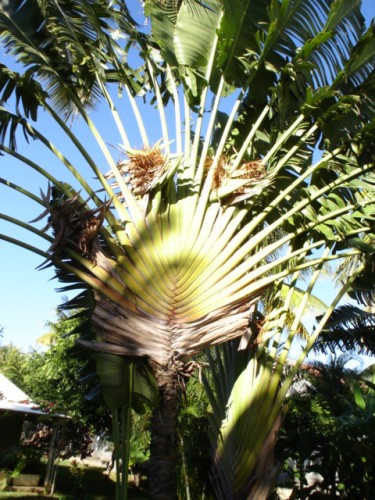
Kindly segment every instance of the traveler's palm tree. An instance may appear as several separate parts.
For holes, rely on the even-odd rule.
[[[51,185],[39,196],[4,179],[0,182],[40,204],[48,222],[45,231],[2,213],[3,218],[42,237],[40,248],[6,234],[0,237],[37,253],[56,267],[58,276],[72,288],[85,284],[94,294],[93,322],[96,339],[83,339],[80,344],[104,356],[112,354],[148,361],[157,382],[160,400],[154,415],[151,449],[151,498],[174,498],[175,429],[178,389],[196,366],[191,358],[212,346],[241,336],[241,347],[251,346],[252,360],[241,380],[247,387],[246,399],[233,392],[215,457],[216,469],[223,478],[217,496],[243,498],[265,490],[257,475],[273,469],[261,452],[272,441],[288,386],[340,297],[353,285],[371,259],[368,255],[352,273],[304,347],[291,375],[280,388],[282,370],[316,280],[325,262],[369,252],[359,244],[362,234],[373,234],[374,200],[374,26],[365,31],[358,2],[321,0],[173,1],[146,2],[153,35],[141,34],[121,1],[108,3],[92,0],[45,2],[30,0],[4,4],[0,19],[4,47],[26,68],[24,74],[1,65],[0,86],[2,93],[1,122],[2,150],[36,171]],[[38,139],[73,176],[80,188],[72,187],[28,154],[16,150],[17,128],[29,139]],[[39,108],[46,111],[80,156],[74,163],[33,123]],[[117,131],[99,134],[87,105],[97,102],[107,103],[108,121],[112,119]],[[255,333],[248,320],[256,303],[268,292],[275,306]],[[310,270],[310,279],[285,338],[284,331],[297,283],[303,271]],[[153,117],[142,119],[138,102],[143,98],[158,109],[160,128]],[[127,97],[130,110],[120,117],[123,105],[108,84],[119,81],[119,92]],[[65,123],[72,112],[81,118],[82,139]],[[86,145],[85,125],[100,148],[101,158]],[[90,186],[83,167],[89,167],[96,179]],[[134,126],[139,129],[139,139],[133,143]],[[100,169],[104,157],[107,169]]]

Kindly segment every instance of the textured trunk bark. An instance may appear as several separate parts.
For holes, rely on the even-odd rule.
[[[176,431],[177,417],[178,392],[177,375],[175,371],[169,367],[153,366],[154,373],[159,387],[159,404],[153,413],[151,428],[150,461],[150,497],[154,500],[172,500],[177,499],[176,484],[177,435]]]

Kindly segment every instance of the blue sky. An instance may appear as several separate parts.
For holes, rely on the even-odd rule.
[[[0,325],[5,328],[0,344],[12,343],[26,350],[36,347],[35,340],[49,330],[45,323],[56,319],[56,307],[62,302],[64,295],[55,291],[60,286],[53,276],[53,269],[48,269],[39,271],[35,270],[42,262],[42,258],[15,246],[0,240]],[[0,212],[29,221],[37,217],[42,210],[34,203],[30,203],[13,191],[0,184]],[[0,177],[5,177],[15,183],[23,185],[31,185],[46,190],[46,181],[26,167],[4,155],[0,160]],[[28,145],[20,139],[18,148],[27,156],[33,156],[47,169],[52,169],[57,177],[69,181],[66,177],[65,168],[59,166],[54,158],[43,150],[33,141]],[[68,156],[72,155],[73,163],[82,164],[81,160],[66,143],[61,133],[48,121],[46,116],[41,116],[40,129],[49,131],[55,143],[66,151]],[[37,245],[38,238],[14,229],[2,220],[0,220],[0,233],[10,234],[31,244]],[[99,118],[98,125],[105,133],[109,143],[118,144],[119,140],[116,136],[114,130],[112,135],[110,124],[102,119],[100,108],[96,114]],[[375,0],[363,0],[363,12],[368,20],[375,17]],[[84,138],[86,147],[91,140],[89,134],[85,135],[83,122],[72,122],[71,127],[79,132],[79,136]],[[140,139],[130,126],[131,140],[135,147],[142,147]],[[95,157],[106,172],[104,159],[99,152]],[[130,112],[124,98],[122,114],[127,117]],[[162,136],[156,125],[154,135],[155,141]],[[148,110],[147,120],[153,123],[155,119]],[[0,62],[8,62],[3,53],[0,53]],[[92,171],[86,170],[87,178],[93,178]],[[91,141],[90,148],[96,147]],[[42,227],[44,223],[39,223],[38,227]]]

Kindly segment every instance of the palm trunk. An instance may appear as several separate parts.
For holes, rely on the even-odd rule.
[[[177,415],[178,393],[177,375],[175,370],[169,366],[163,367],[154,364],[152,367],[159,387],[159,405],[154,409],[151,426],[150,461],[150,497],[154,500],[173,500],[177,498],[176,486],[177,432],[176,433]]]

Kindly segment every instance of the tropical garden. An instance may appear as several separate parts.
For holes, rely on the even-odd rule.
[[[313,349],[358,348],[372,353],[374,266],[375,25],[366,25],[359,0],[147,0],[144,4],[114,0],[15,0],[1,3],[0,30],[3,49],[11,63],[0,65],[1,189],[35,205],[35,218],[14,216],[14,204],[2,207],[1,217],[9,229],[0,234],[0,239],[41,256],[40,268],[52,266],[63,291],[77,292],[62,308],[74,318],[75,346],[87,360],[86,375],[100,382],[92,389],[109,406],[116,454],[117,499],[126,498],[130,441],[139,414],[150,415],[148,480],[151,499],[171,499],[189,495],[180,492],[178,467],[188,471],[187,445],[195,432],[204,449],[191,460],[202,465],[192,473],[200,485],[192,498],[267,498],[273,494],[284,460],[291,459],[299,476],[299,499],[311,496],[304,480],[308,466],[318,472],[327,471],[320,495],[342,494],[349,498],[366,498],[373,482],[373,466],[368,451],[374,414],[373,379],[366,371],[351,384],[342,382],[336,399],[321,396],[324,377],[318,378],[316,392],[295,393],[296,380],[307,373],[305,361]],[[345,436],[359,453],[350,458],[330,453]],[[7,158],[40,180],[37,190],[27,175],[15,183]],[[328,274],[336,286],[330,298],[318,296],[319,284]],[[312,450],[298,442],[301,427],[318,447]],[[353,482],[359,470],[365,479],[363,489]],[[353,303],[343,308],[343,300],[348,297]]]

